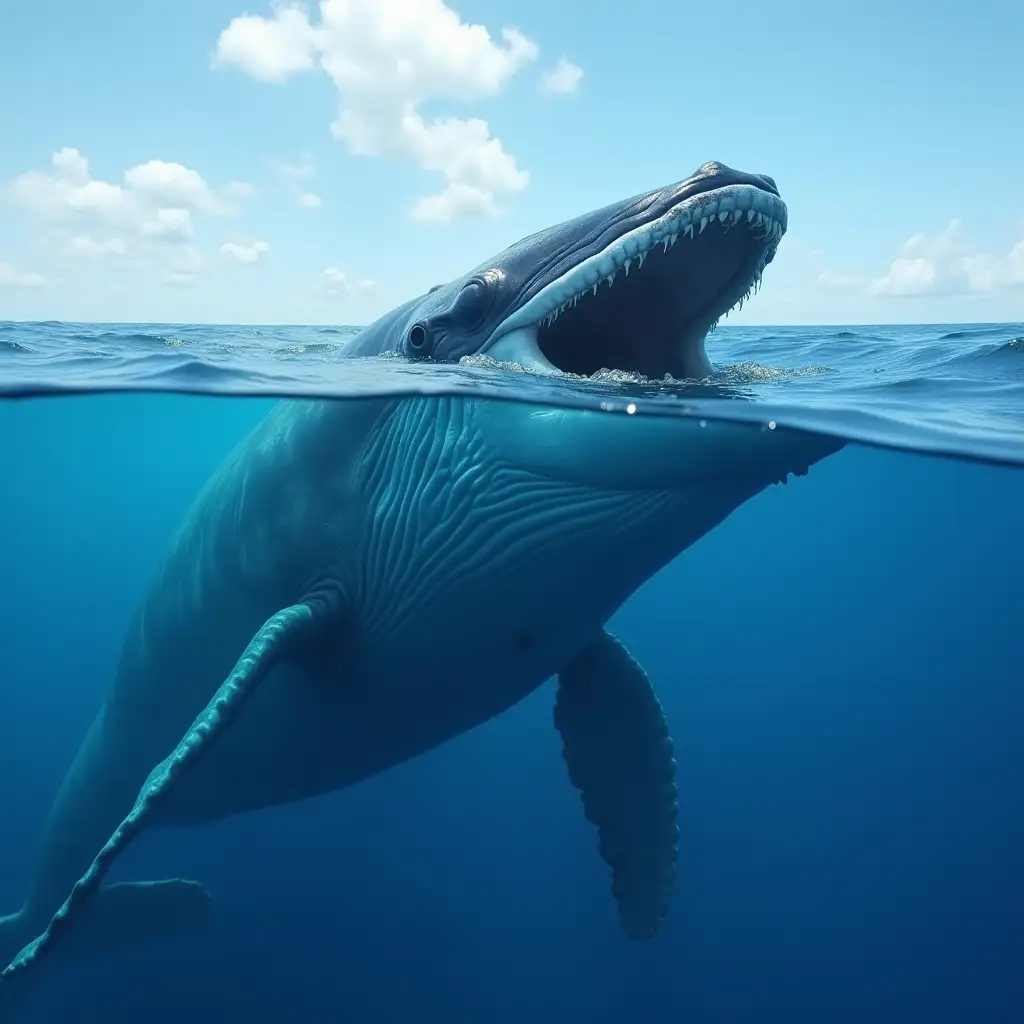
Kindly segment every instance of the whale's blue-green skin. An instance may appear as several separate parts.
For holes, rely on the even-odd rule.
[[[282,611],[331,595],[313,633],[265,661],[265,675],[207,752],[174,782],[152,823],[193,824],[337,790],[397,765],[503,712],[561,672],[560,722],[570,771],[591,816],[602,821],[602,851],[611,864],[641,826],[608,802],[614,783],[602,771],[629,773],[669,828],[634,843],[672,874],[675,796],[669,747],[652,760],[639,747],[662,741],[664,726],[642,670],[608,640],[603,625],[639,586],[747,499],[839,449],[837,442],[796,432],[452,397],[283,401],[228,457],[195,499],[127,630],[115,681],[53,803],[26,903],[20,912],[0,921],[0,956],[5,964],[44,927],[130,809],[153,768],[171,753],[266,622]],[[483,267],[505,269],[482,311],[458,299],[480,271],[395,310],[358,336],[350,355],[391,353],[423,359],[409,348],[411,327],[421,323],[432,358],[449,360],[486,348],[502,324],[569,260],[628,216],[636,218],[665,200],[668,189],[534,236]],[[120,893],[136,909],[150,899],[169,927],[202,918],[201,890],[181,882],[182,889]],[[588,688],[601,678],[609,715],[589,726],[584,721]],[[615,875],[625,924],[635,887],[646,884],[639,869]],[[131,910],[109,917],[136,937],[147,933],[146,922]],[[664,909],[642,905],[635,933],[653,932]],[[642,706],[631,727],[617,741],[617,714]],[[118,941],[97,910],[97,947]],[[642,774],[639,762],[661,765],[666,789]],[[602,742],[617,748],[616,757],[602,758]]]

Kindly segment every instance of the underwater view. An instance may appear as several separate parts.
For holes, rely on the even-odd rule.
[[[22,1008],[23,1020],[331,1020],[640,1019],[668,1013],[697,1020],[1012,1020],[1020,998],[1024,769],[1020,757],[1024,703],[1021,689],[1024,465],[1024,327],[720,331],[708,345],[727,382],[657,389],[633,382],[569,384],[498,366],[447,367],[449,390],[504,389],[506,397],[403,397],[396,402],[448,423],[498,418],[501,443],[565,400],[621,429],[628,462],[602,451],[594,472],[635,485],[667,471],[651,443],[675,444],[688,502],[711,499],[717,477],[691,461],[704,447],[740,480],[763,442],[790,429],[709,417],[789,408],[823,435],[793,435],[792,459],[821,459],[807,472],[755,495],[630,595],[606,624],[650,676],[675,745],[679,871],[658,936],[638,942],[623,930],[594,828],[567,773],[569,743],[552,716],[560,684],[549,681],[492,719],[351,788],[187,828],[153,829],[118,860],[110,880],[198,879],[213,901],[204,928],[173,916],[138,944],[54,961]],[[249,380],[301,392],[339,386],[341,341],[314,329],[122,328],[5,324],[4,385],[42,392],[61,383],[196,386],[205,367],[220,393],[80,393],[12,398],[0,404],[4,445],[0,606],[7,706],[0,737],[6,824],[0,859],[2,905],[15,911],[35,874],[40,825],[132,642],[133,615],[197,496],[238,442],[274,413],[275,400],[231,394],[248,386],[237,367],[256,337],[273,337]],[[380,557],[422,566],[390,597],[425,680],[433,643],[471,664],[487,641],[493,600],[537,629],[578,586],[559,577],[569,565],[592,594],[620,576],[656,520],[620,524],[575,559],[568,536],[527,577],[535,608],[517,612],[508,595],[532,548],[506,529],[497,547],[469,517],[455,577],[419,560],[433,524],[390,540]],[[248,597],[241,592],[169,637],[172,671],[195,670]],[[410,390],[410,369],[377,359],[353,372],[353,397],[320,401],[357,410]],[[614,731],[574,776],[617,766],[620,786],[645,778]],[[309,722],[298,750],[264,736],[272,755],[260,771],[288,776],[287,758],[323,759]],[[450,620],[475,564],[487,573],[470,619]],[[238,517],[218,542],[233,548],[214,557],[235,565],[249,525]],[[859,376],[865,349],[885,368],[905,367],[902,381]],[[921,441],[887,449],[855,440],[858,428]],[[188,549],[186,588],[201,584],[205,553]],[[867,429],[843,410],[853,393],[873,416]],[[541,537],[528,490],[514,510]],[[336,724],[326,732],[327,746],[361,740]],[[580,508],[563,511],[574,532],[594,525]],[[286,532],[259,541],[298,558]],[[781,353],[780,367],[745,361],[752,352]],[[570,421],[558,427],[565,444],[581,442]],[[599,408],[614,400],[640,407],[634,414]],[[506,665],[472,685],[496,686]],[[422,716],[429,694],[407,695]],[[643,502],[613,512],[643,517]]]
[[[0,1024],[338,1023],[1020,1024],[1024,1017],[1024,598],[1024,222],[1019,61],[1024,15],[992,0],[808,10],[794,0],[727,11],[688,4],[454,0],[182,1],[173,5],[57,1],[0,11],[0,152]]]

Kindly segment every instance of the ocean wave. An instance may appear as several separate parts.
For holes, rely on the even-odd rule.
[[[342,352],[359,328],[347,326],[213,326],[205,325],[12,323],[0,323],[0,396],[56,395],[74,392],[167,391],[228,395],[364,397],[369,395],[460,394],[553,405],[631,410],[641,414],[735,419],[809,429],[857,441],[1024,465],[1024,324],[922,326],[719,328],[708,342],[716,373],[705,381],[651,380],[622,371],[603,371],[591,377],[551,377],[475,356],[455,365],[412,364],[396,358],[342,359]]]

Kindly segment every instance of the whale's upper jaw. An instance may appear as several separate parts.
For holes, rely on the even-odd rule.
[[[544,371],[589,375],[603,368],[634,371],[652,378],[703,377],[712,370],[704,350],[704,339],[720,318],[755,292],[787,226],[787,209],[772,178],[747,174],[710,162],[682,183],[619,204],[618,215],[605,220],[600,232],[582,231],[575,244],[563,244],[578,221],[550,230],[564,238],[559,260],[539,260],[543,270],[524,286],[513,307],[494,329],[481,350],[499,359],[507,359]],[[540,243],[543,233],[528,241]]]

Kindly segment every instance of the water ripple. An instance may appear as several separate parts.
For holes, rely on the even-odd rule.
[[[650,381],[628,373],[603,372],[590,378],[550,378],[480,357],[453,366],[410,364],[398,359],[341,359],[357,327],[32,323],[0,322],[0,398],[54,395],[76,392],[165,391],[234,395],[355,397],[388,394],[464,394],[564,406],[626,409],[645,415],[694,416],[786,425],[879,445],[1024,465],[1024,324],[926,325],[919,326],[720,328],[709,341],[709,352],[719,371],[706,381]]]

